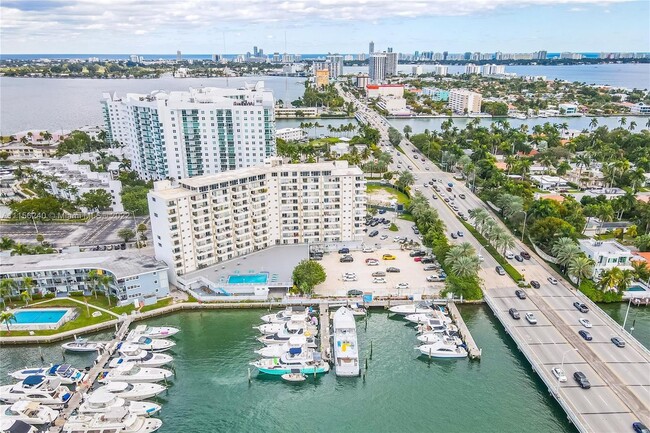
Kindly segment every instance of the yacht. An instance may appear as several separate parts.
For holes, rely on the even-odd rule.
[[[430,332],[422,334],[417,336],[417,340],[421,342],[426,344],[430,344],[435,343],[441,341],[447,344],[454,345],[458,345],[463,344],[462,340],[459,337],[450,335],[446,332],[442,331],[443,332]]]
[[[356,303],[353,303],[348,306],[348,308],[352,313],[355,316],[366,316],[367,312],[366,308]]]
[[[65,343],[60,346],[65,350],[72,352],[95,352],[104,348],[105,344],[106,343],[90,341],[84,338],[75,338],[75,341]]]
[[[434,311],[431,307],[431,304],[428,302],[418,302],[418,303],[393,306],[388,310],[392,313],[401,315],[418,314],[425,314]]]
[[[307,375],[326,373],[329,371],[329,364],[323,361],[319,353],[315,352],[309,353],[305,352],[295,353],[287,353],[278,358],[264,358],[249,364],[257,368],[259,372],[271,375],[281,375],[293,373],[301,373]]]
[[[152,338],[145,336],[139,336],[131,340],[127,340],[128,343],[136,345],[141,349],[153,352],[162,352],[166,351],[170,349],[176,345],[176,343],[170,340],[166,339],[158,339]]]
[[[107,372],[102,373],[98,379],[100,383],[107,383],[115,381],[131,383],[148,383],[165,381],[173,376],[172,372],[168,370],[160,368],[143,367],[134,363],[128,362]]]
[[[109,363],[109,367],[112,368],[118,367],[124,363],[133,363],[147,367],[159,367],[171,363],[174,359],[169,355],[149,352],[140,348],[136,345],[132,344],[123,344],[118,347],[119,357],[112,359]]]
[[[127,338],[128,340],[132,340],[141,336],[148,337],[154,339],[163,339],[168,338],[180,332],[180,330],[176,328],[172,327],[155,327],[144,325],[138,325],[134,330],[130,332]]]
[[[334,354],[335,364],[335,371],[337,376],[358,376],[360,373],[359,358],[355,318],[351,310],[345,307],[341,307],[335,312],[333,320]]]
[[[316,347],[315,343],[309,346],[307,337],[301,336],[293,336],[286,342],[282,344],[276,344],[267,346],[254,352],[266,358],[281,357],[285,353],[289,352],[290,348],[300,348],[303,350],[312,349]]]
[[[282,328],[278,333],[271,335],[265,335],[258,338],[258,341],[266,345],[283,344],[289,341],[292,336],[302,336],[307,337],[308,343],[315,344],[314,338],[310,331],[300,329],[295,332],[291,332],[286,328]]]
[[[100,392],[110,393],[116,396],[132,401],[139,401],[154,397],[160,394],[167,389],[165,386],[154,383],[131,383],[115,381],[111,381],[95,390],[95,393]]]
[[[438,319],[444,322],[444,323],[451,324],[452,322],[451,318],[448,317],[438,310],[434,310],[428,313],[424,313],[410,314],[405,316],[406,320],[413,323],[420,324],[427,323],[429,319]]]
[[[468,355],[467,351],[463,348],[455,345],[450,345],[440,341],[435,343],[430,344],[426,344],[416,347],[415,349],[419,350],[421,354],[435,358],[466,358]]]
[[[37,433],[38,430],[33,426],[31,426],[23,421],[18,420],[14,420],[2,417],[0,417],[0,433]]]
[[[422,323],[417,326],[417,334],[423,334],[431,332],[442,332],[446,331],[454,333],[459,331],[455,325],[446,323],[444,320],[436,318],[430,318],[424,323]]]
[[[34,425],[40,425],[53,423],[58,416],[59,412],[49,407],[43,405],[37,402],[21,400],[11,405],[0,405],[0,416],[2,419],[17,420],[22,421],[27,424]]]
[[[161,406],[157,404],[145,401],[130,401],[109,392],[96,391],[86,397],[85,400],[78,409],[78,413],[85,413],[89,414],[96,413],[103,413],[118,408],[125,408],[130,412],[138,416],[143,416],[148,417],[160,411]]]
[[[62,429],[62,433],[91,433],[100,432],[123,433],[147,433],[154,432],[162,426],[162,421],[155,418],[146,418],[137,416],[123,408],[116,408],[104,413],[98,414],[87,414],[71,416]]]
[[[68,388],[60,385],[60,381],[55,378],[48,379],[46,376],[36,375],[26,377],[21,383],[13,385],[8,385],[0,387],[0,400],[10,403],[14,403],[20,400],[39,402],[39,403],[55,407],[63,407],[73,395]]]
[[[264,335],[273,335],[285,329],[290,333],[294,334],[300,330],[308,331],[312,336],[316,336],[318,332],[317,323],[318,323],[316,318],[310,321],[306,320],[303,316],[298,319],[282,323],[266,323],[254,328],[257,329]]]
[[[10,373],[8,375],[17,380],[24,380],[27,376],[37,375],[44,376],[48,378],[55,378],[59,379],[61,384],[66,385],[79,383],[85,377],[86,373],[78,370],[72,367],[68,364],[56,364],[48,367],[38,368],[27,368]]]
[[[291,307],[291,306],[279,312],[268,314],[261,317],[261,321],[268,323],[282,323],[287,322],[295,316],[308,316],[310,312],[310,308],[300,307]]]

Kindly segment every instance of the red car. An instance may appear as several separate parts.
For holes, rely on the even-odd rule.
[[[414,257],[414,261],[417,262],[421,262],[422,258],[423,257]]]

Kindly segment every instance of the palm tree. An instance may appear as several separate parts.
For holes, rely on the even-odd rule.
[[[0,297],[2,301],[3,305],[5,305],[5,297],[11,297],[14,292],[18,286],[14,280],[10,278],[0,280]]]
[[[619,292],[623,292],[626,291],[634,280],[635,274],[634,270],[626,269],[621,271],[620,276],[618,283],[616,287]]]
[[[474,220],[475,226],[479,232],[482,232],[482,228],[486,221],[491,218],[489,214],[485,209],[482,208],[472,209],[467,212]]]
[[[578,182],[581,187],[582,187],[582,183],[581,185],[582,179],[582,172],[583,168],[589,169],[588,168],[590,167],[592,160],[591,162],[591,158],[588,153],[584,153],[577,156],[576,157],[575,161],[579,168]],[[592,119],[595,120],[597,119]]]
[[[105,291],[109,306],[111,306],[111,301],[110,296],[111,298],[110,286],[113,281],[113,278],[105,274],[104,275],[98,276],[97,285],[102,288],[106,290]]]
[[[514,238],[512,236],[508,235],[509,236],[503,236],[498,239],[498,244],[494,246],[502,250],[502,254],[506,255],[505,254],[508,249],[509,250],[513,249],[516,245]]]
[[[24,291],[20,293],[20,295],[22,299],[25,303],[25,305],[28,305],[28,303],[32,298],[31,294],[28,290],[24,290]]]
[[[635,274],[637,280],[642,281],[648,281],[650,278],[650,269],[644,260],[636,260],[631,262],[631,265]]]
[[[16,317],[15,317],[14,313],[13,313],[9,311],[2,311],[4,312],[0,312],[0,322],[5,323],[7,330],[8,334],[10,334],[11,330],[9,325],[11,321],[16,321]]]
[[[99,279],[99,273],[95,270],[90,270],[86,278],[86,283],[91,286],[91,290],[94,295],[95,295],[95,299],[97,299],[97,295],[96,290]]]
[[[635,127],[636,129],[637,123],[635,121],[631,121],[628,127],[629,132],[630,131],[634,131]]]
[[[567,237],[564,237],[559,239],[553,244],[552,248],[552,252],[558,261],[558,262],[563,268],[564,272],[566,272],[568,266],[574,259],[580,255],[581,250],[577,244],[572,239]]]
[[[44,140],[47,141],[51,140],[53,136],[52,135],[49,131],[45,131],[41,134]]]
[[[609,291],[614,289],[618,287],[622,276],[622,271],[617,267],[610,269],[605,271],[601,273],[600,278],[599,284],[600,288],[604,291]]]
[[[461,256],[452,264],[451,268],[453,273],[460,277],[468,277],[476,275],[478,271],[480,264],[477,256]]]
[[[598,119],[594,117],[595,118],[592,118],[589,124],[590,129],[593,129],[597,127],[598,123]]]
[[[621,128],[627,124],[627,120],[625,116],[624,116],[619,119],[619,123]]]
[[[36,287],[36,282],[33,278],[29,277],[23,277],[21,283],[24,289],[28,291],[31,295],[33,289],[35,285]]]
[[[593,260],[583,255],[576,257],[569,263],[568,270],[568,274],[573,277],[577,278],[577,285],[579,288],[583,279],[592,277],[594,270],[594,264],[595,264]]]

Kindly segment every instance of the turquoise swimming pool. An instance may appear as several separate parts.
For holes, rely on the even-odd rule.
[[[268,280],[268,273],[259,273],[257,274],[230,275],[228,278],[228,284],[266,284]]]
[[[58,310],[56,309],[40,309],[38,310],[23,310],[14,312],[15,320],[15,324],[53,324],[58,323],[68,311],[67,309]]]
[[[630,286],[628,289],[628,291],[637,292],[642,292],[646,291],[646,289],[638,285],[633,285],[635,286]]]

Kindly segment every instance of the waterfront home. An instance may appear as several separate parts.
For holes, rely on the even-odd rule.
[[[633,253],[630,249],[616,241],[599,241],[592,239],[581,239],[578,241],[580,249],[585,253],[585,255],[594,261],[594,274],[597,278],[604,271],[617,267],[623,269],[632,269],[631,262],[633,257]]]

